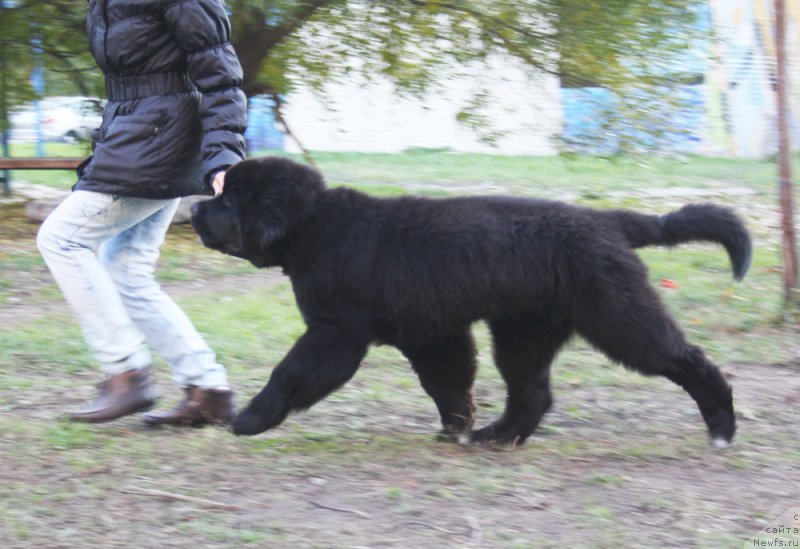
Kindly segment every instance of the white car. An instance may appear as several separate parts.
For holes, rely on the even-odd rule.
[[[97,98],[76,96],[55,96],[41,99],[38,103],[38,110],[35,104],[27,104],[10,112],[10,127],[9,137],[12,142],[27,142],[36,141],[41,131],[41,138],[45,141],[75,142],[81,140],[85,140],[90,137],[92,130],[100,126],[102,119],[103,100]],[[37,117],[39,122],[37,131]]]

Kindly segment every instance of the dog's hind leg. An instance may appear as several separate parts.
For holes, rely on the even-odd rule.
[[[460,333],[422,345],[416,344],[405,344],[397,346],[411,363],[419,378],[423,388],[434,401],[438,409],[443,427],[443,434],[461,441],[465,440],[473,426],[475,408],[473,403],[471,391],[476,371],[476,350],[472,334],[467,329]]]
[[[579,333],[611,359],[646,375],[662,375],[684,388],[696,402],[707,425],[712,442],[717,447],[725,446],[732,440],[735,430],[735,417],[731,390],[717,366],[707,359],[699,348],[687,343],[683,334],[661,303],[655,290],[647,283],[644,271],[632,270],[625,273],[617,272],[614,279],[607,279],[587,291],[582,301],[576,305],[582,312],[576,316],[576,328]]]
[[[274,370],[268,383],[233,422],[233,432],[238,435],[254,435],[276,426],[283,422],[290,412],[308,408],[351,379],[357,370],[368,349],[368,342],[358,337],[354,331],[328,324],[310,325],[304,336],[300,337],[287,355]]]
[[[672,366],[663,372],[664,376],[684,388],[696,402],[707,425],[712,445],[718,448],[723,448],[730,445],[736,430],[732,391],[718,367],[708,360],[700,348],[689,345],[680,359],[676,360]]]
[[[493,339],[495,362],[507,385],[506,407],[501,417],[489,425],[472,433],[472,442],[515,445],[521,444],[536,428],[553,402],[549,384],[550,365],[557,352],[570,336],[570,328],[565,324],[559,324],[557,318],[530,318],[493,320],[489,323]]]

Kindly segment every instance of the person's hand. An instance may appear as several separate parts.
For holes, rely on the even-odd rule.
[[[212,182],[212,187],[216,196],[222,193],[224,187],[225,171],[221,171],[216,173]]]

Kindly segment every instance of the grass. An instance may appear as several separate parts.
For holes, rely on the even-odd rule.
[[[440,189],[466,190],[490,192],[509,188],[527,194],[577,193],[590,199],[604,196],[611,191],[687,188],[704,189],[726,186],[746,187],[761,192],[772,192],[777,180],[777,170],[774,162],[696,157],[676,158],[617,159],[516,156],[480,154],[463,154],[433,149],[414,149],[402,154],[313,152],[312,157],[331,184],[365,185],[369,188],[376,186],[379,194],[399,194],[419,186],[433,185]],[[16,178],[67,189],[74,183],[72,174],[68,172],[25,171],[14,174]],[[45,152],[50,156],[86,156],[90,152],[85,144],[70,144],[48,143]],[[11,144],[11,156],[34,156],[33,144]],[[301,160],[301,156],[271,151],[257,151],[254,155],[279,154]]]
[[[450,182],[494,182],[500,190],[536,195],[583,189],[575,200],[596,207],[633,207],[655,210],[671,209],[671,198],[645,200],[635,194],[643,189],[744,187],[755,193],[738,200],[723,193],[716,199],[747,209],[752,201],[768,207],[774,196],[774,166],[767,162],[691,158],[678,161],[659,159],[644,165],[627,160],[614,163],[600,159],[575,159],[465,155],[417,149],[404,155],[314,153],[315,160],[333,182],[353,184],[377,195],[395,195],[419,184],[426,191],[446,189]],[[742,361],[763,361],[780,355],[784,340],[780,337],[754,345],[751,340],[770,328],[780,309],[780,282],[776,271],[781,264],[772,224],[754,216],[748,220],[757,238],[768,245],[757,246],[752,268],[744,285],[731,282],[725,253],[705,246],[689,246],[674,250],[649,249],[640,251],[657,286],[664,280],[676,281],[678,288],[662,290],[662,295],[671,309],[677,312],[689,335],[715,355],[739,356]],[[248,297],[223,297],[225,307],[215,307],[201,299],[192,299],[188,310],[202,324],[207,319],[209,331],[220,337],[214,342],[225,356],[234,361],[262,352],[264,347],[286,348],[302,329],[288,286],[274,291],[249,293]],[[162,255],[159,276],[163,282],[188,282],[201,277],[214,278],[252,273],[249,264],[201,249],[189,228],[174,228]],[[57,289],[47,281],[47,273],[39,254],[29,246],[15,252],[0,254],[0,303],[17,303],[20,274],[44,279],[33,296],[25,295],[25,302],[50,302],[60,298]],[[77,154],[81,145],[51,144],[48,154]],[[51,185],[60,185],[58,173],[42,172],[35,174]],[[245,336],[235,328],[244,320],[258,328]],[[16,145],[12,155],[32,154],[24,146]],[[18,342],[26,339],[13,332],[5,335]],[[229,352],[225,348],[232,338],[244,339],[232,344]],[[262,301],[273,304],[268,312],[261,306]]]
[[[723,455],[708,452],[698,411],[684,393],[663,380],[643,378],[613,364],[578,340],[571,343],[552,368],[556,405],[527,446],[511,451],[467,447],[436,440],[438,414],[403,357],[391,347],[373,347],[355,378],[312,410],[291,416],[283,426],[259,437],[236,439],[221,429],[146,431],[135,417],[93,427],[61,421],[61,415],[91,395],[99,373],[74,320],[60,307],[44,315],[17,316],[16,307],[53,307],[62,300],[34,246],[35,227],[21,219],[18,207],[4,207],[0,232],[0,304],[7,319],[0,336],[0,539],[9,547],[70,546],[334,547],[338,546],[515,547],[715,546],[715,540],[742,541],[758,529],[751,516],[772,520],[794,502],[785,487],[799,482],[800,441],[786,433],[798,418],[793,402],[796,375],[762,365],[795,362],[799,354],[796,328],[775,323],[780,307],[779,255],[774,216],[774,168],[771,163],[709,159],[655,160],[645,165],[594,159],[499,157],[419,150],[400,155],[314,154],[317,162],[333,184],[352,184],[373,194],[495,192],[567,198],[587,205],[667,211],[687,198],[653,191],[683,188],[714,190],[713,200],[732,205],[745,215],[758,243],[752,269],[743,283],[733,283],[724,251],[706,245],[641,251],[654,285],[689,336],[727,371],[736,371],[736,395],[757,419],[740,423],[739,445]],[[304,329],[289,283],[262,281],[250,265],[201,248],[188,226],[174,226],[163,249],[159,276],[228,368],[242,405],[260,386]],[[474,329],[480,350],[475,396],[481,425],[501,413],[506,389],[492,365],[489,332],[480,324]],[[219,511],[194,502],[135,495],[131,488],[144,488],[237,505],[237,511]],[[164,364],[155,365],[166,405],[179,397]],[[42,171],[40,184],[65,185],[60,175]],[[723,488],[734,484],[749,496],[743,499]],[[750,379],[747,368],[737,365],[771,375]],[[726,193],[743,187],[751,194]]]

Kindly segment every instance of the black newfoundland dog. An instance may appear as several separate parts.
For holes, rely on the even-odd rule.
[[[698,405],[715,446],[727,446],[736,431],[732,392],[718,368],[696,347],[689,344],[649,283],[645,267],[633,250],[647,245],[674,245],[695,240],[719,243],[728,251],[735,279],[743,278],[751,259],[751,239],[741,221],[730,210],[711,204],[692,204],[660,217],[621,210],[600,211],[553,201],[511,197],[478,196],[438,199],[415,197],[380,199],[346,188],[327,189],[321,175],[311,168],[283,158],[267,157],[243,161],[228,171],[223,194],[194,206],[192,222],[205,246],[249,261],[257,267],[280,266],[289,277],[307,329],[273,372],[266,386],[237,417],[232,428],[237,435],[253,435],[279,425],[291,411],[306,409],[348,381],[355,373],[371,344],[393,344],[407,357],[438,409],[445,433],[457,439],[513,445],[523,442],[535,429],[552,403],[549,381],[551,361],[568,339],[576,332],[611,359],[646,375],[662,375],[685,389]],[[493,340],[495,362],[508,387],[504,413],[490,425],[473,431],[475,407],[470,394],[476,371],[476,350],[469,327],[479,319],[488,322]]]

